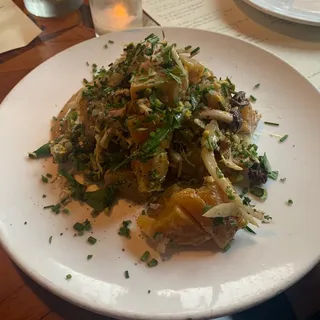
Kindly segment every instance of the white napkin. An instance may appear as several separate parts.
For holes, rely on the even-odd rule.
[[[8,0],[0,0],[0,54],[7,51],[25,46],[41,33],[41,29],[36,26],[12,1]]]

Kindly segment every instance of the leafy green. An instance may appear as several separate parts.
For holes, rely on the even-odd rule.
[[[266,199],[268,194],[266,189],[259,187],[255,186],[255,187],[250,188],[250,192],[254,195],[262,200],[265,200]]]
[[[116,191],[114,187],[112,186],[108,186],[106,187],[93,192],[85,192],[84,197],[84,202],[85,202],[97,211],[101,211],[109,207],[114,203],[115,199]]]
[[[66,178],[70,185],[71,189],[71,196],[73,199],[83,201],[93,208],[94,210],[99,212],[112,205],[115,200],[116,196],[116,189],[112,186],[107,186],[103,188],[93,192],[85,192],[86,187],[75,180],[75,178],[64,170],[60,170],[59,174]]]
[[[36,150],[28,154],[29,158],[35,159],[37,158],[50,156],[51,155],[50,148],[50,143],[48,142],[40,147]]]

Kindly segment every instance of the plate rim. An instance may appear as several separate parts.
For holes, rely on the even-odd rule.
[[[294,16],[287,15],[283,13],[276,12],[267,7],[262,4],[261,5],[256,3],[255,0],[243,0],[244,2],[253,7],[261,12],[263,12],[275,17],[281,19],[285,20],[304,25],[315,26],[320,26],[320,21],[310,20],[305,19]]]
[[[320,261],[320,254],[298,272],[295,272],[294,275],[282,282],[278,282],[276,286],[267,290],[251,299],[251,301],[245,301],[236,306],[224,306],[215,311],[208,309],[200,311],[185,311],[173,314],[169,314],[163,313],[159,315],[152,314],[152,318],[156,320],[166,320],[170,319],[177,320],[184,320],[189,317],[193,319],[210,319],[240,312],[253,307],[279,294],[287,289],[301,279],[315,267]],[[72,295],[68,295],[69,292],[62,290],[60,286],[42,276],[33,269],[29,267],[21,261],[19,255],[11,249],[0,231],[0,243],[5,251],[13,262],[34,281],[44,288],[58,297],[77,306],[95,313],[119,319],[139,319],[143,320],[151,317],[150,315],[142,313],[137,314],[129,310],[119,310],[107,308],[100,306],[91,306],[89,302],[84,301],[83,299],[79,298],[77,294]],[[229,39],[228,41],[236,41],[264,52],[283,63],[293,71],[298,76],[309,84],[315,92],[320,98],[320,91],[304,76],[295,68],[284,60],[268,50],[264,49],[253,43],[228,35],[217,32],[193,28],[164,26],[152,26],[152,27],[133,29],[135,30],[127,30],[111,33],[139,32],[146,29],[153,30],[170,30],[179,29],[192,30],[197,32],[214,34],[217,36]],[[31,76],[41,66],[46,64],[52,59],[68,50],[74,50],[75,47],[80,46],[87,42],[93,41],[97,41],[97,38],[91,38],[70,47],[56,54],[43,62],[22,78],[10,91],[3,100],[0,105],[1,106],[7,101],[17,88]],[[101,37],[108,37],[110,34],[108,34]]]

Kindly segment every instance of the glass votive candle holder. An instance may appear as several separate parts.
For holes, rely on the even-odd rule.
[[[90,0],[90,4],[91,12],[95,30],[96,36],[99,36],[109,32],[115,31],[119,31],[127,29],[133,29],[138,28],[142,26],[142,17],[143,13],[142,8],[142,0]]]

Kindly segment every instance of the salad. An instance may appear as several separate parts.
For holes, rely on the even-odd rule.
[[[211,70],[195,59],[200,50],[189,45],[183,48],[151,34],[138,44],[130,43],[125,46],[120,57],[106,68],[99,68],[93,63],[93,80],[83,79],[84,86],[70,99],[54,122],[52,129],[52,140],[30,154],[29,157],[52,156],[53,162],[59,164],[59,176],[63,184],[63,195],[60,200],[58,210],[71,198],[91,205],[94,214],[109,210],[119,197],[129,190],[132,195],[144,195],[146,207],[136,221],[141,230],[154,244],[162,254],[170,246],[198,245],[212,239],[222,250],[228,248],[238,230],[245,229],[252,231],[248,224],[258,226],[258,221],[267,222],[270,218],[250,203],[247,191],[264,200],[267,193],[262,186],[269,178],[276,179],[277,172],[272,171],[266,155],[258,155],[257,145],[250,140],[262,116],[252,107],[253,97],[247,97],[245,92],[237,90],[230,78],[220,79]],[[240,194],[236,192],[235,185],[245,182],[248,188]]]

